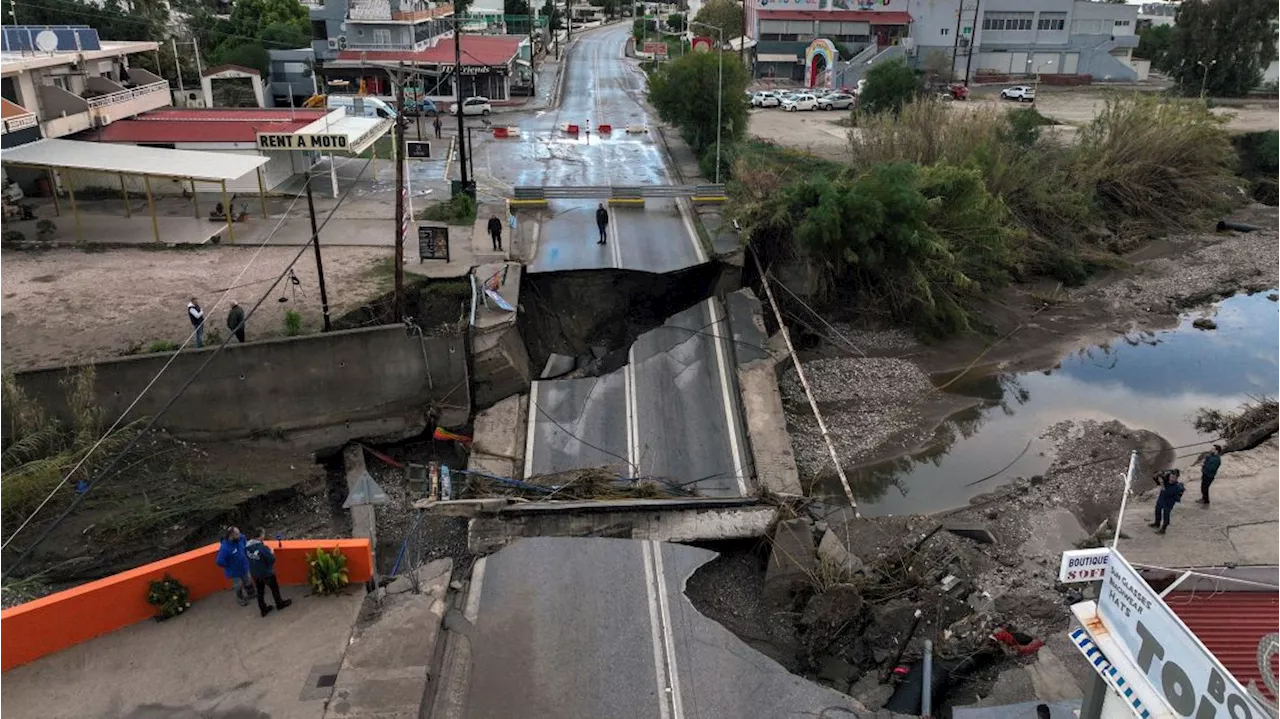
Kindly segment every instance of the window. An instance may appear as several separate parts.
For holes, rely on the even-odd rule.
[[[1122,26],[1131,26],[1131,20],[1116,20],[1115,25],[1119,27]]]
[[[377,28],[373,30],[373,43],[376,45],[391,45],[391,29]]]
[[[1007,13],[998,13],[984,14],[983,21],[983,30],[994,31],[1022,31],[1031,30],[1033,26],[1034,13],[1011,12]]]
[[[1065,27],[1065,23],[1066,13],[1041,13],[1038,20],[1037,29],[1043,31],[1062,31]]]
[[[940,31],[940,35],[944,36],[948,36],[950,33],[950,29],[948,28],[942,28]]]

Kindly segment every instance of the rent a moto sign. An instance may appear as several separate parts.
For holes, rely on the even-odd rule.
[[[1182,716],[1197,719],[1263,719],[1271,715],[1217,660],[1124,559],[1113,549],[1098,605],[1098,612],[1108,629],[1128,653],[1129,657],[1173,711]]]
[[[346,134],[306,134],[284,133],[258,133],[257,138],[259,150],[290,151],[346,151],[349,139]]]

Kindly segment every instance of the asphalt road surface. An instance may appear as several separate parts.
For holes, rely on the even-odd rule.
[[[493,116],[492,123],[520,128],[520,137],[501,139],[475,133],[473,164],[480,189],[507,196],[514,186],[671,185],[660,142],[652,130],[635,134],[625,132],[627,126],[652,126],[654,120],[643,100],[645,81],[640,70],[622,54],[631,25],[614,25],[589,31],[578,37],[567,52],[558,108],[534,113]],[[538,253],[526,268],[530,272],[615,268],[665,273],[709,261],[691,221],[692,211],[685,203],[670,198],[648,199],[644,208],[610,208],[608,243],[599,246],[595,216],[600,200],[557,200],[537,216]],[[603,136],[597,129],[603,124],[613,125],[614,131]],[[575,137],[562,129],[573,124],[581,129]]]
[[[600,377],[533,382],[531,392],[525,462],[526,476],[606,465],[626,476],[662,477],[694,488],[705,496],[748,496],[751,487],[744,434],[737,403],[736,370],[729,344],[733,336],[721,302],[713,297],[669,318],[665,324],[640,336],[630,348],[628,362],[622,369]]]
[[[828,717],[853,716],[850,697],[799,678],[751,648],[718,624],[700,614],[682,593],[686,581],[698,567],[715,557],[714,552],[689,546],[637,540],[594,538],[536,538],[520,540],[475,565],[468,604],[477,608],[470,632],[471,668],[464,715],[472,719],[599,719],[686,719]]]

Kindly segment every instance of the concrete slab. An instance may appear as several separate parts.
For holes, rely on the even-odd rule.
[[[57,228],[45,241],[58,245],[75,245],[79,243],[113,245],[156,245],[155,233],[150,215],[136,213],[130,218],[117,214],[80,212],[80,230],[77,234],[75,221],[64,201],[63,214],[56,217],[51,211],[40,213],[37,220],[27,221],[5,220],[5,232],[12,230],[21,232],[27,241],[35,241],[37,237],[37,225],[40,220],[50,219]],[[178,217],[158,215],[156,219],[161,243],[168,245],[196,245],[208,243],[213,236],[226,233],[226,226],[190,216]],[[237,243],[243,243],[242,233],[249,225],[236,224]]]
[[[189,719],[209,717],[270,717],[274,719],[315,719],[323,715],[330,688],[335,668],[341,662],[366,593],[359,586],[334,597],[307,596],[300,587],[284,587],[281,592],[294,603],[286,609],[260,618],[255,605],[240,607],[229,590],[196,602],[186,614],[162,623],[144,622],[98,638],[4,673],[0,693],[5,715],[18,717],[151,719],[158,717]]]
[[[762,359],[738,366],[737,377],[757,482],[759,490],[782,495],[799,495],[803,494],[777,380],[774,362]]]
[[[773,537],[772,548],[764,581],[763,593],[768,600],[780,605],[789,605],[794,594],[812,581],[816,567],[816,553],[812,527],[805,519],[792,519],[778,524]]]
[[[513,396],[502,400],[488,409],[478,412],[474,420],[473,443],[473,452],[477,452],[513,460],[523,451],[523,445],[519,443],[522,416],[521,408],[522,396]]]
[[[767,359],[771,357],[766,345],[768,339],[761,302],[749,287],[725,295],[725,302],[729,324],[734,342],[733,350],[739,366],[757,360]]]
[[[420,595],[413,593],[407,581],[397,594],[389,589],[381,607],[361,620],[352,636],[327,709],[323,716],[327,719],[377,718],[382,719],[415,719],[421,714],[429,672],[446,607],[445,599],[452,570],[452,559],[445,558],[434,561],[416,570],[422,587]]]

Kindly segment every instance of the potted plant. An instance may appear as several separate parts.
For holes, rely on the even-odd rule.
[[[347,559],[340,549],[335,547],[330,553],[321,548],[317,548],[314,553],[308,553],[306,557],[309,569],[309,583],[314,593],[318,595],[335,594],[350,583],[347,568]]]
[[[182,613],[191,606],[188,589],[179,581],[166,574],[163,579],[150,581],[147,597],[148,603],[157,609],[156,621],[163,621],[178,615]]]

